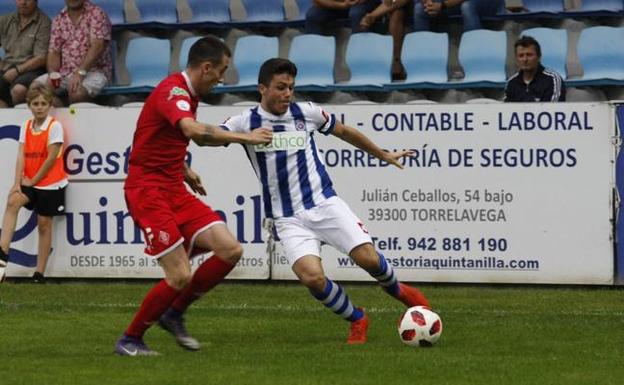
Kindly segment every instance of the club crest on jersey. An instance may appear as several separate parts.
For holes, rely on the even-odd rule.
[[[179,87],[174,87],[170,90],[167,101],[172,99],[176,96],[183,96],[189,98],[191,98],[190,97],[187,91]]]
[[[295,120],[295,127],[297,131],[305,131],[305,122],[301,120],[297,120],[296,122]]]
[[[178,100],[176,103],[177,108],[182,111],[190,111],[191,107],[191,105],[185,100]]]
[[[271,142],[267,144],[260,144],[254,145],[254,151],[257,152],[291,151],[296,151],[305,149],[306,143],[306,136],[305,132],[295,131],[286,131],[282,132],[274,132],[273,137]]]
[[[164,244],[167,245],[169,245],[170,240],[170,236],[167,232],[163,231],[160,231],[159,234],[159,241]]]

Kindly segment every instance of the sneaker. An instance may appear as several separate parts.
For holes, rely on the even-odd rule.
[[[358,320],[351,322],[350,331],[349,336],[346,343],[352,345],[357,344],[362,344],[366,343],[367,339],[367,332],[369,321],[366,313],[364,313],[363,317]],[[363,309],[359,309],[363,311]]]
[[[403,302],[407,307],[420,306],[424,306],[429,308],[430,306],[428,301],[421,291],[417,289],[402,283],[399,283],[400,291],[396,298]]]
[[[158,322],[159,326],[173,335],[180,346],[191,351],[196,351],[200,349],[201,345],[197,340],[189,335],[184,324],[185,320],[182,316],[174,315],[170,308],[161,316]]]
[[[45,283],[45,278],[43,274],[39,272],[36,271],[33,275],[32,278],[32,283],[43,284]]]
[[[8,256],[0,247],[0,282],[1,284],[4,280],[6,276],[6,270],[8,262]]]
[[[146,344],[140,339],[134,337],[126,336],[125,334],[116,342],[114,353],[121,356],[157,356],[161,354],[148,348]]]

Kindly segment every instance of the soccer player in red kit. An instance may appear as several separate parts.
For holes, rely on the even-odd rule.
[[[186,332],[182,315],[190,304],[223,280],[242,256],[242,247],[229,231],[220,216],[186,189],[184,182],[195,192],[206,195],[199,177],[184,161],[190,139],[200,146],[217,146],[229,143],[254,144],[269,143],[273,137],[270,129],[260,128],[248,133],[233,133],[216,126],[195,121],[199,95],[205,95],[221,80],[230,62],[231,52],[220,39],[210,36],[198,40],[190,49],[187,67],[183,72],[173,74],[162,81],[148,97],[138,119],[129,161],[128,175],[124,186],[126,202],[131,216],[144,233],[146,254],[157,259],[166,276],[148,292],[133,320],[115,346],[115,353],[128,356],[157,355],[143,342],[143,334],[155,322],[174,335],[180,346],[190,350],[199,350],[200,344]],[[201,250],[212,250],[215,254],[201,264],[192,275],[189,258]]]

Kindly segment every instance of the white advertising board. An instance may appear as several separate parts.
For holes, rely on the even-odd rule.
[[[400,278],[407,281],[605,284],[613,283],[612,198],[615,150],[612,140],[615,135],[614,112],[609,104],[567,103],[563,104],[429,105],[390,105],[326,106],[326,110],[347,124],[359,129],[386,150],[413,149],[416,156],[406,159],[403,170],[388,166],[334,137],[316,136],[337,193],[346,201],[366,225],[378,248],[392,264]],[[73,114],[61,109],[58,114],[69,130],[66,167],[72,181],[67,197],[68,216],[56,222],[53,254],[48,269],[48,276],[105,277],[161,277],[160,269],[142,255],[142,247],[128,218],[121,220],[126,211],[122,190],[127,154],[139,108],[77,108]],[[246,256],[230,277],[288,279],[294,278],[278,244],[270,262],[266,252],[267,232],[261,227],[260,187],[240,145],[226,148],[200,148],[190,145],[191,166],[200,173],[208,192],[205,202],[222,211],[230,229],[243,244]],[[330,247],[323,247],[323,262],[327,275],[338,280],[371,280],[367,274]],[[0,188],[7,192],[13,179],[16,141],[0,139],[0,158],[7,167],[0,178]],[[246,107],[200,107],[199,120],[218,123]],[[8,110],[0,112],[0,137],[8,125],[21,123],[28,113]],[[34,229],[11,246],[28,254],[36,254],[36,233]],[[13,276],[29,275],[32,269],[12,262],[8,273]],[[27,230],[27,211],[20,218],[17,229]],[[0,204],[4,206],[7,194],[2,194]],[[84,241],[88,221],[90,236]]]

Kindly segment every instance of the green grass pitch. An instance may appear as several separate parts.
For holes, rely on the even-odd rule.
[[[194,353],[180,349],[168,334],[156,327],[148,331],[145,342],[163,355],[158,357],[119,357],[112,354],[113,347],[151,283],[69,283],[40,285],[8,283],[0,285],[0,385],[117,384],[139,385],[248,384],[465,384],[486,385],[528,384],[603,385],[624,383],[624,293],[621,289],[587,288],[460,286],[429,285],[421,287],[443,319],[444,330],[439,343],[432,348],[410,348],[400,342],[396,328],[403,306],[372,284],[344,284],[355,305],[366,307],[371,321],[368,344],[360,346],[345,345],[348,324],[316,302],[303,287],[296,284],[226,282],[207,295],[189,309],[187,321],[189,331],[204,344],[202,350]]]

